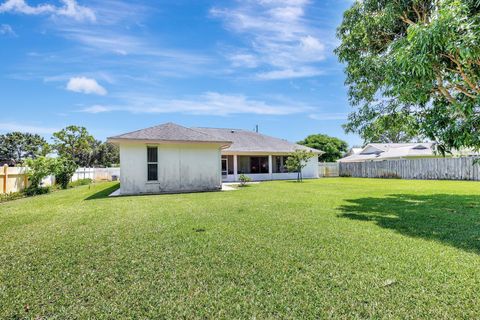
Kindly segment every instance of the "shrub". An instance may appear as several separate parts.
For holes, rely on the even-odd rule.
[[[27,196],[32,196],[46,194],[51,192],[52,188],[50,187],[43,187],[31,185],[23,191],[24,195]]]
[[[40,187],[41,182],[44,178],[53,173],[56,160],[52,158],[49,158],[41,156],[34,159],[27,159],[26,164],[28,168],[27,174],[30,182],[30,187],[26,188],[33,190]]]
[[[252,180],[251,178],[243,174],[241,174],[239,178],[240,183],[240,187],[241,185],[242,187],[246,185],[246,183],[251,182]]]
[[[22,192],[10,192],[12,193],[4,194],[0,194],[0,203],[13,200],[19,199],[25,197],[25,194]]]
[[[75,187],[85,185],[89,185],[93,180],[88,178],[86,179],[80,179],[69,183],[69,187]]]
[[[76,164],[73,160],[62,157],[55,159],[54,171],[56,183],[63,189],[67,188],[69,184],[71,179],[77,168]]]

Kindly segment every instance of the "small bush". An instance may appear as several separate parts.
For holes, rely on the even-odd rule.
[[[342,173],[338,176],[343,177],[351,177],[353,176],[349,173]]]
[[[246,183],[251,182],[252,180],[251,178],[243,174],[241,174],[239,178],[240,183],[240,187],[241,185],[242,187],[246,185]]]
[[[31,185],[30,187],[26,188],[23,192],[25,196],[32,196],[46,194],[51,192],[52,188],[50,187],[42,187]]]
[[[65,158],[61,157],[56,159],[54,167],[54,171],[56,183],[63,189],[66,189],[69,185],[71,179],[77,168],[76,163],[72,160]]]
[[[85,185],[87,185],[91,184],[93,180],[88,178],[86,179],[81,179],[71,182],[70,182],[68,186],[73,188],[74,187]]]
[[[4,194],[0,194],[0,203],[14,200],[19,199],[25,197],[25,194],[22,192],[11,192],[13,193]]]

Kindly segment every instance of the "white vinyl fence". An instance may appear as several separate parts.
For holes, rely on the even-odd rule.
[[[0,167],[0,193],[8,193],[21,191],[28,185],[27,168],[23,167],[8,167],[6,164],[4,167]],[[72,177],[72,181],[76,181],[82,179],[91,179],[97,181],[118,181],[120,177],[120,168],[78,168]],[[54,184],[55,180],[53,176],[48,176],[42,180],[42,186],[49,186]]]
[[[480,180],[480,164],[474,164],[476,157],[462,157],[458,158],[433,158],[411,159],[373,161],[345,163],[340,163],[340,176],[346,176],[372,178],[393,178],[412,179],[435,180]]]
[[[100,180],[113,181],[117,181],[120,176],[120,167],[110,168],[90,168],[86,167],[84,168],[78,168],[72,177],[72,181],[75,181],[83,179],[90,179],[98,181]]]
[[[319,168],[318,173],[319,171],[319,177],[338,177],[339,175],[339,164],[335,162],[322,162],[324,163],[319,163]]]

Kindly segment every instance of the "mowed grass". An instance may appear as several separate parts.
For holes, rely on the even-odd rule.
[[[0,318],[96,319],[145,318],[390,318],[428,319],[480,318],[480,184],[475,182],[419,181],[338,178],[291,182],[267,182],[228,192],[106,198],[119,185],[108,183],[80,187],[47,195],[0,204]]]

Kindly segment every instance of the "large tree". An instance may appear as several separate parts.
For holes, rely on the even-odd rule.
[[[37,134],[17,132],[13,132],[1,135],[0,136],[0,160],[12,162],[19,164],[24,162],[25,159],[34,159],[40,156],[44,156],[49,153],[50,149],[48,144],[44,138]]]
[[[91,165],[103,167],[110,167],[114,165],[118,165],[120,163],[119,152],[119,147],[113,144],[107,142],[103,142],[97,141],[95,148],[93,152],[93,157]]]
[[[96,141],[92,135],[91,136],[85,127],[71,125],[58,132],[53,133],[54,146],[58,154],[63,157],[73,160],[78,166],[90,166]]]
[[[313,134],[315,135],[310,135],[303,140],[297,143],[303,145],[320,150],[325,153],[319,156],[319,161],[330,162],[335,161],[339,159],[347,152],[348,148],[348,143],[340,139],[323,134]]]
[[[480,148],[480,0],[363,0],[354,2],[351,8],[344,13],[343,21],[337,32],[342,44],[335,50],[341,62],[346,63],[346,83],[349,87],[349,100],[357,109],[349,118],[351,129],[355,130],[366,124],[370,124],[380,117],[387,116],[400,112],[412,115],[417,121],[420,133],[431,139],[439,142],[442,150],[466,147]]]
[[[352,120],[343,126],[346,132],[358,133],[364,141],[365,144],[372,143],[404,143],[422,140],[418,129],[418,125],[415,116],[401,112],[387,115],[381,115],[374,118],[369,118],[364,122],[358,119]]]

